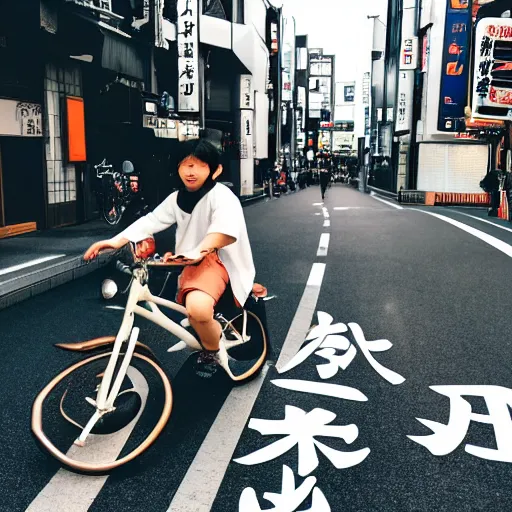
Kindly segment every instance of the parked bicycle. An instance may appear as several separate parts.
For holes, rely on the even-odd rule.
[[[102,214],[107,223],[111,225],[117,225],[121,220],[123,215],[130,205],[137,202],[132,216],[133,220],[147,213],[148,208],[141,194],[138,174],[137,174],[131,161],[124,161],[122,165],[122,172],[117,172],[105,159],[99,164],[94,166],[97,178],[101,180],[101,190],[99,195]]]
[[[95,474],[107,472],[132,460],[149,448],[162,431],[169,419],[172,408],[172,392],[171,383],[150,348],[139,341],[139,328],[133,326],[136,314],[160,326],[179,339],[167,352],[173,353],[187,348],[194,352],[202,349],[199,340],[191,330],[184,306],[154,295],[148,289],[149,271],[159,269],[168,272],[180,272],[184,266],[198,263],[185,255],[170,262],[164,262],[158,255],[142,253],[141,244],[129,244],[132,262],[116,266],[132,276],[122,323],[116,336],[107,336],[77,343],[63,343],[55,345],[64,350],[83,352],[109,348],[108,352],[90,356],[72,365],[54,377],[37,396],[32,406],[31,429],[43,450],[59,460],[62,465],[77,472]],[[222,339],[219,353],[221,365],[228,377],[236,384],[247,382],[260,372],[269,354],[269,344],[265,326],[263,302],[268,298],[266,288],[256,284],[243,309],[234,308],[234,299],[227,292],[216,309],[216,318],[221,323],[224,335]],[[180,325],[164,314],[159,305],[185,316]],[[125,435],[126,443],[121,450],[112,450],[112,435]],[[130,432],[135,426],[139,429],[135,435]]]

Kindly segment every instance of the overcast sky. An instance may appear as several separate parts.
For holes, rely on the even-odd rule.
[[[368,20],[367,15],[381,14],[385,7],[385,0],[271,0],[274,5],[283,6],[287,16],[293,16],[296,21],[296,35],[309,34],[308,47],[324,48],[324,53],[334,53],[336,57],[336,81],[348,81],[360,78],[365,71],[370,71],[370,58],[373,20]]]

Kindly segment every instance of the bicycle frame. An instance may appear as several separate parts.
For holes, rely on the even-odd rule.
[[[160,310],[159,305],[178,312],[187,317],[186,309],[182,306],[169,300],[153,295],[150,291],[147,284],[147,269],[143,267],[134,270],[128,298],[122,322],[115,340],[110,358],[97,391],[96,400],[86,398],[87,402],[94,406],[96,410],[74,443],[83,447],[86,439],[100,418],[105,414],[114,410],[114,404],[129,366],[138,340],[139,329],[133,326],[136,314],[149,320],[181,339],[182,340],[167,351],[177,351],[187,347],[192,350],[202,350],[201,344],[189,331],[169,318]],[[242,334],[232,331],[237,339],[227,344],[228,348],[245,343],[251,338],[247,333],[247,311],[243,310],[243,319]],[[127,341],[127,347],[120,368],[114,380],[114,373],[123,345]],[[138,304],[144,300],[150,307],[151,312]],[[226,361],[225,371],[233,378]]]

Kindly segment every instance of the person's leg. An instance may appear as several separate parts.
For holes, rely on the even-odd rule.
[[[213,298],[205,292],[197,290],[193,290],[186,295],[186,307],[190,323],[200,338],[203,348],[209,351],[215,351],[219,350],[219,346],[221,335],[221,325],[214,318],[214,310],[215,302]]]

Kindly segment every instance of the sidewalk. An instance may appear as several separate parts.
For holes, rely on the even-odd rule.
[[[103,221],[98,220],[76,226],[66,227],[30,233],[0,240],[0,310],[62,284],[87,274],[106,264],[109,260],[109,256],[103,256],[90,263],[84,262],[82,258],[85,249],[92,243],[101,239],[113,237],[120,229],[109,226]]]
[[[496,217],[492,217],[488,216],[488,207],[444,207],[442,208],[456,210],[466,214],[481,218],[486,220],[494,224],[512,229],[512,223],[504,219]]]
[[[88,274],[109,263],[109,255],[102,256],[87,264],[82,258],[84,252],[93,242],[112,237],[122,229],[117,226],[108,226],[104,220],[96,220],[84,224],[28,233],[10,238],[0,239],[0,310],[8,307],[60,285]],[[163,239],[165,247],[174,243],[170,236],[157,235],[158,239]],[[242,202],[244,207],[258,202],[259,196]]]

